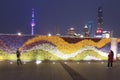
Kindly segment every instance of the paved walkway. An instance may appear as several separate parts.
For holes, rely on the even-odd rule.
[[[35,62],[25,62],[27,63],[20,66],[18,66],[17,67],[16,62],[5,62],[0,61],[0,80],[120,80],[120,62],[114,62],[113,67],[114,68],[107,68],[107,62],[43,62],[40,64],[35,64]]]

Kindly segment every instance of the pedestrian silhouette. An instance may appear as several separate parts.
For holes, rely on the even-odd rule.
[[[21,56],[19,48],[18,47],[16,52],[17,60],[17,65],[22,65],[22,63],[20,57]]]
[[[113,65],[113,61],[114,53],[111,49],[108,55],[108,67],[112,67]]]

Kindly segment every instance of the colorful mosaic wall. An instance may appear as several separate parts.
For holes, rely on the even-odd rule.
[[[22,54],[21,58],[23,59],[21,60],[107,60],[108,51],[110,50],[111,43],[111,39],[103,38],[76,38],[68,37],[50,36],[29,36],[7,35],[0,35],[0,60],[16,60],[16,54],[15,56],[16,50],[16,48],[20,48]]]
[[[118,52],[120,55],[120,38],[117,39],[118,45]]]

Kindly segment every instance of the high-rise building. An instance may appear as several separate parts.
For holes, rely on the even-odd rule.
[[[102,28],[103,22],[103,13],[101,5],[99,8],[98,6],[98,28]]]
[[[94,32],[93,21],[89,21],[87,25],[89,32],[90,37],[93,37],[94,33],[93,30]]]
[[[32,8],[32,15],[31,28],[31,35],[34,35],[34,32],[35,20],[34,8]]]
[[[96,37],[102,37],[103,29],[103,13],[101,5],[99,8],[98,6],[98,18],[97,16],[98,23],[96,33]]]
[[[75,28],[71,27],[72,28],[67,29],[67,35],[72,36],[76,35],[75,34]]]
[[[85,24],[84,31],[84,37],[89,37],[89,32],[90,34],[88,26],[86,25]]]

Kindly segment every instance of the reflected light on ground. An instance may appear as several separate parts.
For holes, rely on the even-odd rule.
[[[104,62],[101,62],[101,64],[104,64]]]
[[[91,62],[88,62],[89,65]]]
[[[13,64],[13,62],[10,62],[10,64]]]
[[[63,62],[66,64],[67,64],[67,62]]]
[[[26,62],[23,62],[23,64],[26,64]]]
[[[42,63],[42,61],[38,61],[38,60],[34,63],[38,64]]]
[[[52,63],[55,64],[55,62]]]
[[[79,64],[79,62],[76,63]]]

